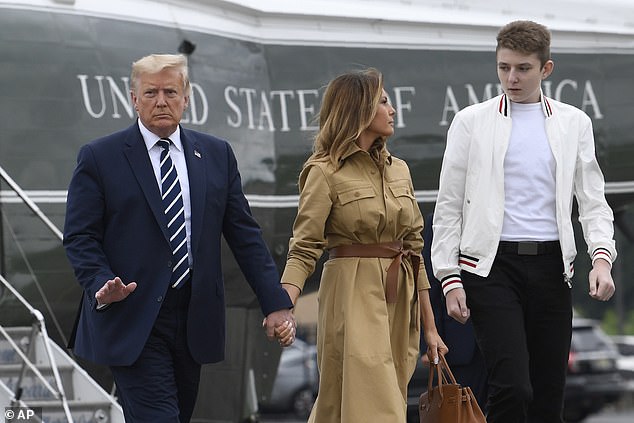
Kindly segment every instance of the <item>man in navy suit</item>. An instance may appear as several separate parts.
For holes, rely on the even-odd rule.
[[[189,101],[191,91],[186,58],[180,55],[149,55],[132,64],[131,97],[139,119],[129,128],[93,141],[81,148],[68,192],[64,240],[66,252],[84,293],[71,345],[79,356],[111,368],[127,422],[186,423],[190,421],[198,390],[201,364],[223,361],[225,342],[225,310],[224,287],[221,269],[221,235],[225,238],[247,280],[256,294],[265,317],[264,326],[269,339],[278,338],[281,345],[290,345],[294,338],[295,324],[291,310],[293,304],[279,282],[279,275],[243,194],[236,160],[228,143],[215,137],[185,129],[179,123]],[[171,232],[162,199],[161,177],[164,147],[156,143],[161,139],[168,139],[168,153],[177,173],[182,200],[181,207],[186,233],[185,275],[178,289],[172,287],[172,269],[178,266],[176,252],[170,244]]]

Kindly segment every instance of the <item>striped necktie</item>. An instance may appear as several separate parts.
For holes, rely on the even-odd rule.
[[[171,141],[165,137],[156,142],[163,150],[160,156],[161,190],[162,194],[162,200],[168,224],[168,229],[173,256],[172,278],[170,283],[174,289],[182,287],[189,277],[189,267],[184,208],[181,188],[176,169],[171,159],[169,152]]]

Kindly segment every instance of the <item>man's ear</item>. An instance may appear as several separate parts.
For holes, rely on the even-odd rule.
[[[553,72],[554,68],[554,63],[552,60],[548,60],[544,65],[542,68],[542,79],[546,79]]]
[[[136,112],[137,111],[138,113],[138,108],[136,102],[136,96],[134,91],[132,90],[130,90],[130,96],[131,102]]]

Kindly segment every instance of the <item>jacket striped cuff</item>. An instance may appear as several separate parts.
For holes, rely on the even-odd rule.
[[[592,254],[592,262],[593,266],[594,264],[597,259],[605,259],[608,263],[612,264],[612,256],[609,250],[605,248],[599,248],[595,249]]]
[[[446,296],[448,292],[454,289],[459,288],[463,288],[463,284],[462,284],[460,275],[449,275],[441,280],[441,284],[444,296]]]

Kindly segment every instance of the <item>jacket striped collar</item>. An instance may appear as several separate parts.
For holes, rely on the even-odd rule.
[[[509,100],[506,94],[503,94],[500,99],[498,107],[498,112],[505,117],[510,117],[510,109],[512,101]],[[546,118],[551,117],[553,113],[553,111],[548,98],[543,95],[543,92],[540,91],[540,94],[542,109]]]

